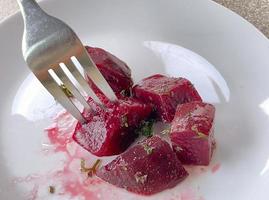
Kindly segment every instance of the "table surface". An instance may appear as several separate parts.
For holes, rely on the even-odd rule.
[[[221,4],[237,13],[252,23],[268,37],[269,37],[269,0],[213,0],[216,2]],[[0,21],[4,20],[7,17],[13,14],[18,10],[18,6],[17,5],[16,0],[0,0]]]

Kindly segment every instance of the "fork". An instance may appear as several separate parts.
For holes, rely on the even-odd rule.
[[[85,73],[105,95],[109,100],[113,101],[117,100],[117,97],[88,54],[79,38],[71,28],[62,21],[54,17],[49,15],[33,0],[17,0],[24,20],[24,30],[22,42],[22,48],[23,56],[28,66],[41,83],[58,102],[74,117],[82,123],[85,123],[86,121],[79,108],[74,101],[74,97],[79,102],[87,109],[91,109],[90,105],[88,104],[83,95],[83,91],[95,101],[101,103],[100,99],[94,93],[85,79],[84,77]],[[69,96],[63,89],[63,86],[73,94]]]

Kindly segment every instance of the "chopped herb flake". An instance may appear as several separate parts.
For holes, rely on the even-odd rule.
[[[183,150],[181,147],[177,146],[176,145],[175,149],[178,153],[179,152]]]
[[[127,166],[129,165],[123,161],[120,165],[123,170],[126,171],[128,170]]]
[[[207,137],[208,136],[201,132],[196,133],[198,134],[197,138],[202,138],[206,139]]]
[[[161,131],[161,134],[164,135],[169,134],[170,133],[170,129],[163,129],[165,130]]]
[[[193,131],[198,132],[198,130],[196,126],[192,126],[191,129]]]
[[[126,115],[125,115],[121,117],[121,126],[123,127],[127,127],[125,128],[129,127],[128,123],[128,119]]]
[[[206,139],[207,137],[208,136],[203,133],[198,131],[197,127],[196,126],[192,126],[191,129],[192,131],[196,132],[197,136],[194,138],[202,138]]]
[[[81,167],[80,171],[83,173],[86,173],[88,177],[92,177],[96,172],[101,162],[101,160],[99,159],[96,160],[92,167],[86,167],[86,164],[85,159],[81,159]]]
[[[146,145],[143,145],[144,149],[147,153],[149,155],[152,153],[154,148],[148,145],[149,144],[144,144]]]
[[[127,90],[123,90],[119,93],[123,96],[128,96],[129,92]]]
[[[145,184],[143,183],[145,183],[147,179],[147,175],[143,175],[142,172],[136,172],[136,174],[134,176],[137,183]]]
[[[190,112],[188,112],[187,115],[188,118],[192,117],[192,113]]]
[[[148,121],[142,121],[142,122],[137,130],[138,134],[143,136],[150,137],[153,135],[153,125],[155,121],[154,120],[150,120]]]
[[[62,90],[66,95],[68,97],[73,97],[73,95],[71,91],[63,84],[61,85],[60,86]]]

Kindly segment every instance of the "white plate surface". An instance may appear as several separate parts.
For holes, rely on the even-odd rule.
[[[150,197],[144,197],[132,194],[94,179],[90,180],[86,187],[80,184],[84,177],[79,172],[79,157],[87,155],[87,159],[92,162],[94,158],[88,154],[74,156],[75,143],[71,142],[67,148],[67,152],[60,151],[55,153],[55,146],[50,144],[44,129],[52,124],[52,117],[61,109],[33,77],[24,62],[21,53],[21,39],[23,28],[21,15],[17,14],[0,24],[0,60],[1,64],[0,83],[0,199],[6,200],[29,199],[137,199],[194,200],[225,200],[229,199],[240,200],[268,200],[269,196],[269,89],[269,42],[259,31],[240,17],[220,6],[208,0],[139,0],[135,1],[117,0],[113,1],[105,0],[96,1],[92,0],[69,1],[63,0],[49,0],[41,3],[42,7],[50,13],[64,20],[74,29],[85,44],[102,47],[110,51],[128,63],[132,70],[135,81],[154,73],[162,73],[170,75],[187,77],[194,83],[205,100],[214,103],[217,108],[215,133],[217,141],[217,148],[210,166],[190,168],[191,176],[185,181],[174,188]],[[48,189],[49,185],[55,186],[56,190],[55,194],[49,194]],[[65,174],[59,173],[68,164],[68,168]],[[74,191],[76,187],[81,187],[81,191]],[[71,155],[72,163],[68,160]]]

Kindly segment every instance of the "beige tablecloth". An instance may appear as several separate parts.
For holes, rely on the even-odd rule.
[[[245,18],[253,24],[259,29],[268,37],[269,37],[269,0],[213,0],[229,8],[239,14]],[[6,17],[12,14],[17,11],[18,7],[16,3],[16,0],[0,0],[0,21],[4,20]]]

